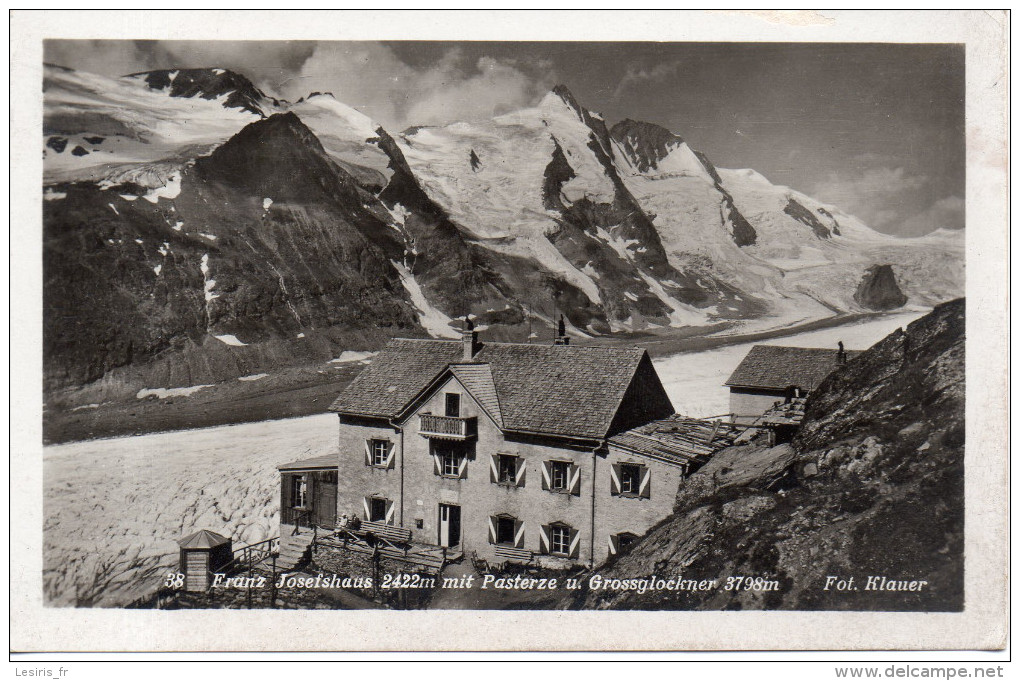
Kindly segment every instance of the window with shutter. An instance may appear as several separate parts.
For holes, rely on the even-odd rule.
[[[549,553],[555,555],[568,556],[570,551],[571,541],[571,527],[561,524],[549,525]]]
[[[500,544],[514,546],[516,540],[517,520],[511,516],[503,515],[497,517],[496,536],[496,543]]]
[[[516,487],[525,487],[526,462],[525,458],[518,456],[515,462],[516,468],[515,475]]]
[[[462,450],[450,443],[435,443],[432,450],[435,463],[435,474],[442,477],[459,479],[467,477],[467,458]]]
[[[568,556],[575,559],[579,557],[580,549],[580,531],[576,529],[570,528],[569,533],[569,543]]]
[[[642,475],[641,466],[632,464],[621,464],[619,467],[620,489],[621,495],[630,496],[636,496],[639,491]]]
[[[378,468],[393,468],[395,450],[390,441],[383,439],[374,438],[366,441],[366,465]]]
[[[496,483],[509,486],[517,486],[517,478],[519,457],[513,455],[503,454],[499,454],[495,456],[496,475]]]
[[[622,551],[630,546],[638,539],[638,535],[628,532],[625,532],[614,535],[615,542],[617,551]]]
[[[611,495],[617,496],[621,494],[620,468],[620,464],[611,464],[610,469],[610,474],[611,478],[610,483],[610,489]]]
[[[490,544],[497,544],[497,530],[499,518],[496,516],[489,516],[488,521],[488,540]]]
[[[540,553],[546,554],[550,554],[550,542],[551,526],[547,525],[540,525],[539,542]]]
[[[392,506],[392,501],[378,497],[370,497],[368,500],[368,510],[369,508],[368,520],[374,522],[387,522],[387,517]]]
[[[571,495],[580,496],[580,480],[581,476],[580,467],[576,465],[570,465],[568,472],[569,473],[567,490]]]

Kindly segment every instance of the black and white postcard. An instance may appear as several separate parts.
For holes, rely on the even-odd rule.
[[[14,650],[630,650],[851,648],[992,649],[1005,645],[1007,528],[1005,14],[977,12],[825,12],[480,13],[13,13],[12,208],[15,443],[11,455]]]

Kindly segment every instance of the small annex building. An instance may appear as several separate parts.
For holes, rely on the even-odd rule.
[[[729,377],[724,385],[729,388],[731,420],[736,424],[747,425],[756,424],[765,413],[782,403],[799,402],[819,386],[830,373],[861,352],[844,350],[841,342],[837,349],[791,347],[787,346],[754,345]]]
[[[447,547],[490,561],[514,561],[558,565],[574,563],[598,564],[645,532],[672,511],[679,485],[716,450],[732,443],[738,431],[731,425],[678,418],[647,353],[643,349],[571,346],[565,336],[552,345],[481,342],[470,328],[461,340],[393,339],[329,407],[339,419],[339,449],[331,470],[324,458],[282,466],[282,518],[296,520],[299,514],[313,514],[335,494],[335,522],[390,526],[409,532],[412,542]],[[325,474],[336,471],[336,485]]]

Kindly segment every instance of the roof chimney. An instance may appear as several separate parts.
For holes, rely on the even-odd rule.
[[[841,365],[845,364],[847,361],[847,355],[842,341],[838,341],[837,363]]]
[[[570,339],[566,334],[565,322],[562,314],[560,314],[558,323],[557,336],[554,342],[555,345],[569,345]]]
[[[474,331],[474,325],[467,315],[465,315],[464,322],[464,327],[462,333],[463,355],[463,362],[471,361],[481,347],[481,344],[478,340],[478,333]]]

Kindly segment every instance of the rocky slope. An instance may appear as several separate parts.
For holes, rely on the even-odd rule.
[[[904,330],[898,330],[829,376],[807,400],[805,420],[792,445],[773,447],[755,444],[723,450],[681,487],[674,514],[629,549],[598,570],[603,577],[625,579],[655,575],[724,581],[728,576],[747,576],[775,582],[778,588],[660,592],[584,592],[565,605],[571,607],[637,609],[761,609],[961,611],[963,605],[964,411],[964,301],[960,299],[939,306]],[[869,575],[896,580],[927,580],[920,591],[867,590]],[[825,589],[828,576],[854,579],[855,590]]]
[[[750,172],[718,169],[679,136],[656,125],[627,120],[610,127],[560,85],[534,107],[481,122],[389,132],[329,93],[314,93],[293,103],[270,98],[242,75],[221,69],[183,69],[145,72],[117,80],[48,65],[44,73],[44,235],[47,389],[57,390],[95,381],[128,388],[192,385],[372,347],[388,334],[455,336],[454,318],[470,312],[492,338],[523,340],[529,332],[546,333],[561,312],[574,336],[718,325],[774,316],[777,324],[869,308],[853,296],[864,272],[877,263],[891,263],[911,305],[931,304],[958,294],[962,285],[962,240],[957,233],[904,241],[877,234],[845,214]]]

